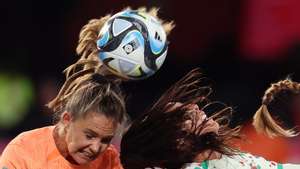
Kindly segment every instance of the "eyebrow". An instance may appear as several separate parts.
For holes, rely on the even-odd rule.
[[[83,131],[88,132],[94,135],[95,136],[99,136],[99,134],[91,129],[88,129],[88,128]],[[107,134],[109,135],[104,135],[103,138],[107,138],[114,137],[114,134]]]

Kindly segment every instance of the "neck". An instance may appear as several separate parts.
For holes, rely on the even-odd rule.
[[[221,153],[217,152],[213,150],[206,150],[202,152],[195,157],[194,162],[200,163],[206,160],[210,160],[219,159],[221,158]]]
[[[65,140],[65,134],[63,128],[58,124],[57,124],[54,129],[53,132],[53,137],[57,148],[61,155],[66,158],[67,157],[69,153],[68,154],[67,146]]]

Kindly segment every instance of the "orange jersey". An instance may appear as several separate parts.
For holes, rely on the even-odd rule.
[[[8,144],[4,150],[0,159],[0,168],[3,169],[123,169],[120,163],[119,154],[115,148],[111,144],[98,158],[86,165],[82,166],[72,164],[69,162],[61,155],[56,147],[53,136],[53,132],[54,126],[49,126],[25,132],[24,132],[19,135]]]

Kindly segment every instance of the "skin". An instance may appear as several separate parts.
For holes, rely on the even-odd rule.
[[[193,119],[186,120],[184,123],[184,128],[187,129],[193,130],[194,129],[196,130],[196,134],[202,135],[210,132],[218,134],[219,126],[219,124],[212,119],[207,117],[204,111],[200,110],[197,104],[191,104],[186,106],[188,110],[187,111],[192,118]],[[205,126],[202,126],[203,125]]]
[[[184,130],[192,130],[196,129],[196,134],[200,134],[201,135],[211,132],[218,134],[219,126],[219,124],[212,119],[207,117],[204,111],[200,110],[197,104],[191,104],[184,106],[185,110],[186,108],[187,114],[190,118],[191,119],[188,119],[184,122],[183,127]],[[169,111],[171,111],[183,105],[182,103],[177,102],[175,103],[168,103],[170,104],[174,104],[170,109]],[[204,124],[204,126],[200,126]]]
[[[189,104],[184,107],[186,110],[189,117],[183,124],[183,130],[187,130],[194,131],[195,129],[195,133],[201,135],[212,132],[218,134],[218,131],[220,127],[218,123],[211,118],[207,117],[204,111],[200,110],[197,104]],[[200,163],[208,159],[208,160],[217,159],[221,158],[221,154],[215,151],[209,150],[205,150],[205,151],[195,156],[194,162],[196,162]],[[175,104],[169,109],[171,110],[179,107],[182,106],[182,103],[177,102],[175,103],[169,103],[171,104]]]
[[[92,161],[97,158],[100,154],[104,152],[109,145],[114,135],[117,128],[117,124],[111,119],[99,113],[93,112],[88,113],[85,117],[82,117],[75,120],[72,119],[72,115],[68,112],[64,112],[62,115],[62,119],[61,121],[54,131],[54,138],[57,146],[62,155],[69,161],[74,164],[83,165],[88,163]]]

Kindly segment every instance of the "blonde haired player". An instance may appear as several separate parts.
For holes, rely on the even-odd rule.
[[[52,126],[48,126],[21,133],[10,142],[6,147],[0,160],[0,169],[35,169],[39,168],[64,169],[122,169],[119,158],[119,154],[115,148],[110,143],[118,128],[126,119],[126,113],[124,99],[122,92],[119,86],[120,80],[111,74],[103,67],[101,62],[98,58],[99,50],[96,43],[101,28],[110,16],[108,15],[99,19],[94,19],[88,22],[82,29],[80,33],[77,52],[80,57],[78,61],[70,66],[64,71],[66,79],[57,96],[48,105],[56,114],[57,123]],[[148,11],[144,7],[137,10],[157,17],[157,9],[154,8]],[[168,33],[173,24],[164,23],[164,27]]]

